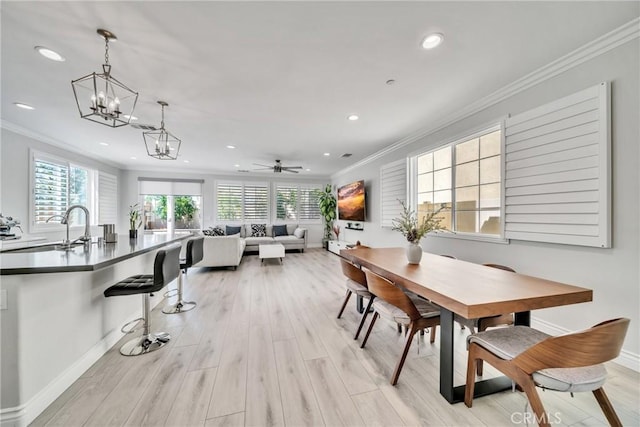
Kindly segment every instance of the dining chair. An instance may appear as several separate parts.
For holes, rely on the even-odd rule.
[[[340,258],[342,273],[347,277],[345,284],[347,288],[345,297],[339,312],[337,318],[341,317],[352,294],[354,293],[359,297],[368,298],[368,303],[364,311],[360,322],[354,337],[354,339],[357,339],[366,320],[375,296],[370,293],[368,289],[365,273],[359,268],[344,258]]]
[[[585,330],[558,336],[550,336],[542,332],[526,326],[517,326],[489,330],[468,336],[468,357],[465,399],[466,406],[471,408],[474,394],[476,362],[485,360],[520,386],[526,394],[539,426],[547,427],[552,423],[536,391],[536,386],[546,389],[565,392],[581,392],[592,391],[611,426],[623,426],[603,389],[603,385],[606,379],[606,370],[603,363],[615,358],[619,355],[629,324],[629,318],[619,318],[605,321]]]
[[[392,385],[396,385],[414,336],[418,332],[431,327],[430,342],[435,342],[435,326],[440,325],[440,312],[438,307],[425,299],[407,295],[402,289],[386,279],[366,269],[365,274],[370,292],[376,296],[373,305],[374,314],[361,346],[363,349],[378,317],[383,317],[397,323],[405,326],[406,342],[401,356],[390,381]]]

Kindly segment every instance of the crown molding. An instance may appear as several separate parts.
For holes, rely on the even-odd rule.
[[[485,97],[478,100],[461,109],[455,114],[450,115],[436,122],[432,125],[407,136],[379,151],[331,175],[332,179],[357,168],[372,162],[388,154],[483,110],[515,95],[527,89],[575,67],[587,61],[610,51],[628,42],[640,37],[640,18],[634,18],[633,20],[594,40],[578,48],[566,55],[540,68],[509,84]]]
[[[12,122],[7,121],[3,119],[0,119],[0,128],[4,129],[49,145],[50,145],[81,155],[93,159],[110,166],[119,169],[124,169],[124,165],[109,160],[102,157],[97,160],[95,154],[80,149],[67,143],[37,132],[27,129]]]

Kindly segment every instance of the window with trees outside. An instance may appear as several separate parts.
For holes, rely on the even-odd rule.
[[[250,221],[269,221],[269,215],[270,204],[269,193],[269,187],[267,183],[253,182],[234,182],[217,182],[216,189],[217,220],[224,220],[237,222]]]
[[[115,196],[103,199],[100,204],[96,196],[99,185],[99,172],[93,169],[73,164],[65,160],[39,152],[32,152],[32,180],[31,184],[33,197],[31,203],[31,229],[40,231],[59,227],[63,215],[69,207],[75,204],[83,205],[89,210],[90,216],[89,220],[92,225],[97,223],[101,203],[105,209],[109,210],[116,206]],[[86,220],[79,210],[75,210],[71,213],[70,222],[71,226],[83,226]]]
[[[446,207],[441,213],[442,223],[448,230],[463,234],[484,235],[491,237],[501,237],[503,233],[502,184],[501,160],[502,156],[502,132],[500,126],[495,126],[437,149],[415,156],[412,160],[415,169],[416,189],[415,197],[418,215],[420,218],[442,206]]]
[[[166,231],[169,221],[174,223],[174,230],[192,230],[201,228],[200,212],[201,210],[201,196],[183,195],[144,195],[143,209],[144,225],[144,230],[155,231]]]
[[[318,186],[309,186],[293,184],[279,183],[276,186],[276,206],[275,219],[282,221],[315,221],[321,219],[318,201],[319,193],[322,189]]]

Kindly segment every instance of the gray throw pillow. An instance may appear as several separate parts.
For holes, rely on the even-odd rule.
[[[306,229],[301,228],[297,228],[294,232],[294,236],[297,238],[304,238],[306,230]]]
[[[241,232],[241,227],[239,226],[226,226],[226,230],[225,234],[229,236],[229,235],[233,235],[238,234]]]
[[[274,225],[273,228],[273,237],[283,236],[287,236],[288,234],[286,225]]]

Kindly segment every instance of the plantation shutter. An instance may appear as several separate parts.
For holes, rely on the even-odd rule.
[[[218,183],[216,188],[217,198],[217,220],[242,220],[242,206],[243,188],[242,183]]]
[[[46,223],[47,219],[54,215],[63,215],[69,206],[68,185],[69,180],[67,163],[36,157],[34,160],[34,181],[33,218],[34,224],[42,224]],[[59,218],[51,222],[60,223]]]
[[[380,171],[381,193],[381,227],[391,227],[393,219],[399,217],[402,212],[402,208],[398,200],[406,202],[407,196],[407,159],[401,159],[401,160],[391,163],[382,166]]]
[[[244,183],[244,221],[269,221],[269,199],[268,188],[265,184],[253,183]]]
[[[321,216],[319,206],[319,193],[322,191],[320,187],[301,187],[298,200],[299,218],[302,221],[312,221],[321,219]]]
[[[100,172],[98,174],[98,220],[99,224],[115,224],[117,221],[117,177],[108,173]]]
[[[299,199],[298,194],[298,188],[299,187],[287,184],[276,184],[276,218],[279,220],[294,220],[298,219],[298,203]]]
[[[610,191],[610,103],[608,83],[604,82],[598,85],[507,119],[505,128],[506,142],[505,184],[506,238],[524,240],[601,247],[606,248],[611,246]]]

